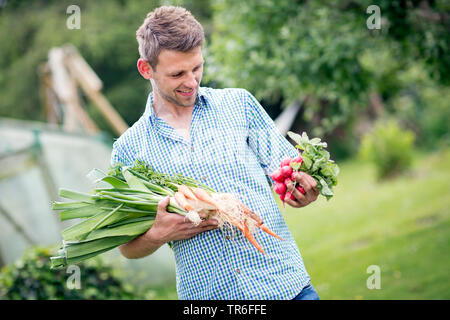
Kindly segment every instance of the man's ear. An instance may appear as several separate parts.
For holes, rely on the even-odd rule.
[[[145,60],[141,58],[139,58],[137,62],[137,67],[139,72],[142,76],[144,78],[148,80],[152,78],[153,76],[153,70],[150,64]]]

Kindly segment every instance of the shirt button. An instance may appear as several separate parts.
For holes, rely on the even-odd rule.
[[[206,176],[202,176],[202,180],[206,180]]]
[[[192,145],[191,147],[191,151],[193,152],[194,151],[194,147]]]
[[[226,235],[226,239],[229,240],[232,238],[228,235]]]
[[[239,274],[240,273],[240,269],[236,269],[236,273]]]

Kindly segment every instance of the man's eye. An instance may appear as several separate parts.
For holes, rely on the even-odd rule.
[[[183,73],[180,73],[172,75],[172,77],[177,78],[181,76],[182,74]]]

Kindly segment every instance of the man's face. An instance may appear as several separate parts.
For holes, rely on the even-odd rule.
[[[200,46],[188,52],[182,52],[170,50],[162,50],[158,57],[158,62],[156,66],[156,70],[152,70],[152,85],[157,94],[167,102],[183,107],[193,107],[196,99],[203,72],[203,58]]]

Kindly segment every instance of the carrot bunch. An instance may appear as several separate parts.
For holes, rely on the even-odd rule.
[[[245,236],[260,252],[264,253],[264,251],[253,235],[253,231],[257,228],[281,240],[284,240],[265,225],[260,217],[254,212],[246,206],[238,199],[232,195],[220,193],[209,193],[205,190],[200,188],[191,188],[184,185],[178,185],[178,191],[175,193],[174,198],[178,205],[189,212],[198,212],[207,213],[209,218],[213,217],[219,221],[219,227],[225,228],[227,224],[237,227]]]

